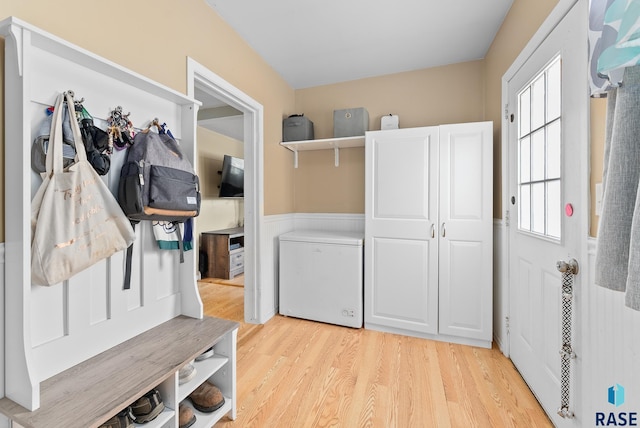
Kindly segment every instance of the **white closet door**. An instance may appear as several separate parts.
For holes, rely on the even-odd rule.
[[[438,290],[437,205],[437,153],[438,127],[427,127],[400,130],[367,132],[365,150],[366,156],[365,223],[365,327],[384,331],[405,332],[437,333]]]
[[[493,143],[491,122],[481,122],[440,126],[440,178],[439,221],[438,232],[440,236],[439,271],[439,333],[449,335],[491,341],[492,337],[492,280],[493,202],[492,189],[493,171],[492,167]]]

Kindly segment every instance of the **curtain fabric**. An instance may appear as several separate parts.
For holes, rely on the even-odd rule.
[[[595,281],[597,285],[614,290],[625,292],[625,304],[632,309],[640,310],[640,87],[640,0],[590,0],[589,40],[590,52],[590,79],[592,96],[604,96],[608,97],[603,176],[603,202],[598,234],[595,270]]]

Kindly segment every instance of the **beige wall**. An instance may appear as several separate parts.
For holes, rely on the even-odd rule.
[[[114,23],[112,16],[104,11],[106,5],[76,0],[59,0],[55,2],[44,0],[3,0],[0,4],[0,19],[14,15],[41,28],[181,92],[186,92],[186,57],[190,56],[264,105],[264,215],[297,212],[333,212],[362,213],[364,209],[364,150],[359,148],[342,150],[340,168],[333,167],[333,151],[306,152],[300,154],[300,168],[293,170],[293,154],[280,146],[282,119],[291,113],[303,113],[315,122],[316,138],[332,137],[333,109],[365,106],[370,113],[370,129],[379,129],[381,115],[392,113],[400,115],[400,127],[408,127],[483,120],[494,121],[494,217],[501,217],[501,80],[504,73],[559,0],[515,0],[484,60],[360,80],[294,91],[201,0],[184,0],[179,6],[171,0],[114,0],[108,4],[112,10],[125,10]],[[592,142],[592,188],[601,178],[602,142]],[[4,203],[3,184],[0,188],[0,204]],[[4,122],[3,101],[0,105],[0,116]],[[0,208],[0,219],[4,220],[3,204]],[[0,54],[0,77],[4,59]],[[0,241],[4,241],[4,228],[0,232]],[[0,145],[4,145],[4,135],[0,135]]]
[[[218,198],[221,175],[217,172],[222,170],[222,163],[225,154],[241,158],[244,158],[243,142],[225,136],[202,127],[197,127],[198,153],[198,173],[200,181],[202,198],[200,215],[197,222],[199,231],[219,230],[244,224],[244,200],[236,198]]]
[[[559,0],[515,0],[512,6],[485,57],[485,87],[486,91],[484,96],[486,119],[494,122],[494,218],[502,218],[501,160],[502,104],[502,77],[556,5]]]
[[[380,116],[388,113],[399,114],[401,127],[408,127],[485,120],[494,121],[494,217],[502,218],[501,197],[501,122],[502,118],[501,83],[504,74],[556,5],[559,0],[515,0],[484,59],[477,61],[305,89],[296,91],[295,113],[303,113],[314,122],[316,139],[332,137],[333,109],[366,107],[370,115],[370,129],[380,129]],[[300,167],[294,173],[294,212],[339,212],[362,213],[364,209],[364,153],[362,149],[348,149],[354,153],[341,154],[341,167],[333,167],[333,153],[329,151],[300,153]],[[347,172],[342,161],[345,156],[356,170]]]
[[[288,213],[294,209],[290,185],[293,171],[287,151],[278,145],[281,138],[281,120],[284,114],[294,109],[294,91],[202,0],[182,0],[178,2],[171,0],[112,0],[107,3],[75,0],[1,0],[0,5],[0,20],[13,15],[75,44],[181,92],[186,93],[186,56],[192,57],[263,105],[265,129],[264,138],[264,214]],[[3,153],[4,135],[1,135],[0,153]],[[4,224],[4,210],[0,210],[0,215]],[[2,184],[0,199],[4,199]],[[5,241],[3,229],[0,241]],[[3,80],[3,66],[0,76]]]
[[[381,116],[388,114],[398,114],[401,128],[417,127],[460,122],[482,121],[484,116],[483,94],[484,90],[484,73],[483,60],[463,63],[310,88],[296,91],[296,113],[302,113],[314,122],[315,138],[329,138],[333,136],[333,110],[363,106],[368,110],[370,121],[369,130],[379,130]],[[364,148],[340,150],[340,167],[334,167],[333,151],[329,150],[299,153],[299,168],[294,171],[294,205],[297,212],[364,213]]]

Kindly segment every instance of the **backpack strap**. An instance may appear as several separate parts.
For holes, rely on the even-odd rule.
[[[184,263],[184,249],[183,238],[180,229],[179,225],[178,224],[176,228],[176,232],[178,239],[178,246],[180,254],[180,263]]]
[[[123,287],[125,290],[130,289],[131,278],[132,256],[132,252],[135,239],[126,250],[125,272],[124,279],[124,285]],[[131,221],[132,228],[133,228],[135,234],[135,227],[138,222]]]
[[[131,279],[132,255],[134,242],[133,241],[126,251],[125,267],[124,284],[123,289],[130,289]],[[175,232],[177,236],[178,247],[180,256],[180,263],[184,263],[184,248],[183,237],[179,225],[176,224]],[[138,222],[130,221],[135,233],[135,227]]]

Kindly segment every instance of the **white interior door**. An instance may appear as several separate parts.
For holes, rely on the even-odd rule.
[[[438,183],[437,168],[438,127],[428,127],[385,131],[367,132],[365,152],[366,159],[365,224],[365,325],[369,328],[391,331],[405,330],[411,332],[436,334],[438,326],[438,279],[437,198]]]
[[[561,339],[561,276],[556,267],[557,261],[574,259],[581,260],[581,227],[589,209],[581,187],[589,185],[584,182],[581,153],[588,142],[586,135],[586,35],[582,30],[586,25],[586,2],[578,1],[508,82],[508,126],[509,186],[508,191],[510,219],[509,235],[510,305],[510,357],[556,426],[582,426],[577,419],[562,418],[557,414],[561,401],[560,359]],[[580,402],[579,389],[574,387],[570,390],[572,411]],[[579,382],[579,360],[573,360],[573,380]],[[573,335],[574,350],[579,347],[579,336]],[[574,327],[578,319],[574,297]],[[576,290],[581,276],[576,276]]]

